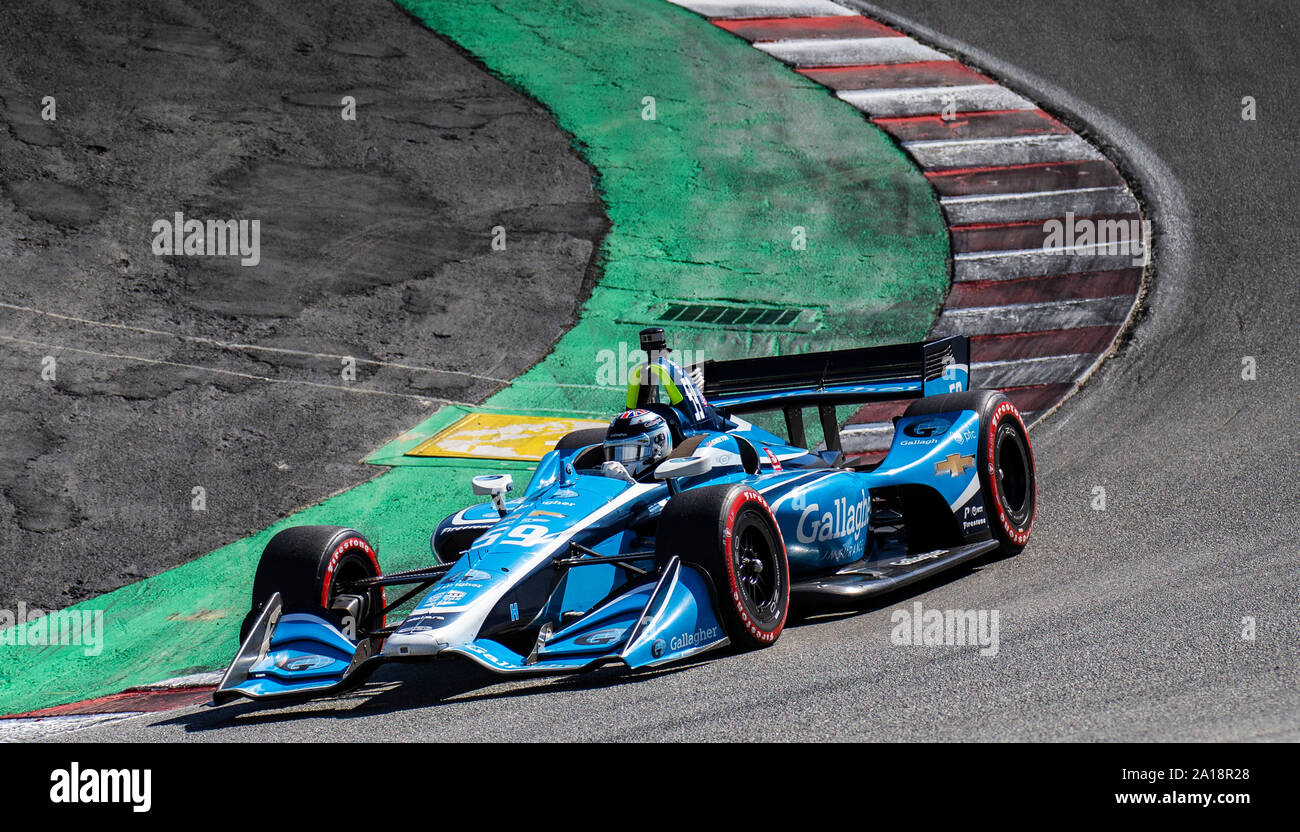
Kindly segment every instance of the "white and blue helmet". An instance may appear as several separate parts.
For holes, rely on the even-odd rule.
[[[670,428],[664,417],[649,410],[635,409],[625,411],[615,418],[609,427],[604,444],[605,457],[607,461],[615,461],[623,465],[632,477],[639,478],[672,451],[672,440]]]

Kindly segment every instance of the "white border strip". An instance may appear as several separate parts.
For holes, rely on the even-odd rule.
[[[1102,155],[1080,137],[1072,134],[1045,134],[982,139],[928,140],[904,142],[902,146],[925,168],[992,166],[1104,159]]]
[[[1114,253],[1119,245],[1102,244],[1068,248],[1055,251],[1040,249],[1009,251],[989,251],[962,253],[954,256],[954,282],[1002,280],[1138,268],[1144,266],[1144,255],[1132,253]]]
[[[144,712],[121,712],[94,714],[12,718],[0,719],[0,743],[37,741],[65,733],[97,727],[144,714]]]
[[[668,0],[668,2],[710,18],[750,18],[818,16],[857,16],[858,12],[827,0]]]
[[[799,67],[815,67],[866,64],[886,64],[925,61],[948,60],[947,56],[910,38],[902,37],[861,37],[857,38],[811,38],[756,42],[753,47],[783,61]]]
[[[996,84],[977,84],[975,85],[852,90],[840,90],[836,96],[872,117],[901,117],[938,114],[948,108],[957,112],[993,110],[1036,110],[1034,103]]]
[[[995,335],[1028,332],[1043,332],[1124,323],[1134,300],[1133,296],[1125,295],[1104,298],[1041,302],[990,307],[967,307],[944,310],[932,330],[931,337],[938,338],[956,334],[981,335]]]
[[[1013,194],[967,195],[940,198],[940,203],[951,225],[982,223],[1000,223],[1064,217],[1068,211],[1078,216],[1139,213],[1139,205],[1126,186],[1114,186]]]

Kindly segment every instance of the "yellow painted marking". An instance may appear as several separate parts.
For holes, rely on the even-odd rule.
[[[539,460],[567,433],[585,428],[606,427],[607,423],[600,421],[490,413],[472,413],[461,418],[407,452],[406,456],[501,459],[506,460]]]

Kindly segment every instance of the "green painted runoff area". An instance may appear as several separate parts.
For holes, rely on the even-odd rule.
[[[637,329],[665,318],[671,344],[702,358],[727,358],[920,340],[929,331],[949,286],[947,231],[930,186],[892,141],[846,104],[777,62],[683,8],[648,0],[514,0],[505,10],[482,0],[397,0],[399,5],[483,62],[488,70],[548,108],[592,168],[612,226],[598,251],[599,278],[575,325],[543,360],[483,404],[492,410],[547,415],[617,411],[624,391],[609,379],[611,358],[637,348]],[[469,476],[498,470],[529,471],[529,464],[457,459],[412,461],[402,453],[466,411],[448,407],[369,458],[395,467],[255,534],[178,567],[76,606],[104,612],[104,648],[93,657],[81,646],[0,646],[0,713],[12,713],[93,697],[183,674],[222,668],[233,655],[258,556],[271,535],[287,526],[317,523],[356,526],[372,540],[386,570],[407,569],[429,561],[429,534],[439,519],[471,502]],[[746,310],[750,320],[771,309],[796,311],[781,326],[686,322],[683,318],[717,316],[715,312],[683,312],[683,303]]]

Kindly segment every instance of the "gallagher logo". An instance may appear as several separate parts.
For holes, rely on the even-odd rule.
[[[610,644],[614,642],[623,634],[623,630],[607,628],[596,631],[577,638],[574,643],[578,645],[589,646],[601,646]]]
[[[904,427],[903,433],[909,437],[926,439],[939,437],[946,433],[951,426],[951,421],[939,418],[920,419]]]
[[[870,516],[870,499],[865,490],[860,490],[861,499],[851,505],[847,497],[836,498],[833,502],[833,511],[827,511],[818,518],[820,507],[815,503],[808,505],[800,517],[796,529],[796,539],[802,543],[810,543],[853,536],[867,527]]]
[[[334,660],[328,657],[316,655],[308,655],[296,656],[286,653],[277,658],[275,666],[288,672],[294,673],[315,670],[332,664]]]
[[[719,637],[720,632],[717,626],[708,628],[700,628],[693,632],[683,633],[673,637],[669,643],[669,648],[675,651],[700,645]]]

